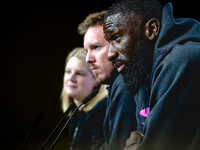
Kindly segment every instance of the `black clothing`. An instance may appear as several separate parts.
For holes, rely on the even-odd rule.
[[[107,107],[105,116],[104,127],[104,131],[106,143],[105,142],[104,149],[107,150],[121,150],[125,147],[126,141],[129,137],[131,132],[136,130],[137,126],[135,114],[135,107],[136,107],[134,99],[127,96],[125,85],[122,75],[117,72],[119,71],[116,71],[113,80],[112,85],[108,88],[109,94],[107,102]]]
[[[103,122],[105,114],[106,104],[106,99],[108,98],[105,98],[97,104],[90,112],[86,114],[83,110],[79,112],[80,111],[77,112],[69,123],[69,150],[99,150],[99,149],[105,141],[104,139],[103,130]]]
[[[162,17],[161,28],[154,50],[153,63],[151,73],[149,77],[149,84],[144,84],[137,94],[135,96],[137,107],[137,119],[139,119],[138,124],[138,131],[144,134],[144,138],[138,142],[138,150],[195,150],[200,149],[200,111],[199,107],[200,95],[199,97],[200,89],[199,87],[200,83],[200,23],[194,19],[184,18],[174,19],[172,13],[172,4],[167,4],[164,8]]]

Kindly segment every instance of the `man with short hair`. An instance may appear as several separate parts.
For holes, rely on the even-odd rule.
[[[103,22],[104,22],[103,18],[107,11],[102,11],[102,12],[91,14],[79,25],[78,30],[80,34],[84,35],[84,48],[88,51],[86,60],[91,66],[92,71],[102,84],[107,84],[111,85],[108,88],[109,94],[107,102],[107,106],[104,123],[104,127],[105,143],[101,149],[108,150],[121,150],[125,147],[126,139],[130,136],[130,132],[136,130],[137,122],[136,124],[135,109],[135,102],[133,98],[127,96],[125,85],[123,78],[117,71],[112,64],[107,58],[107,54],[109,49],[109,43],[105,40],[103,30]]]
[[[104,31],[105,38],[110,42],[110,46],[108,54],[108,58],[114,65],[122,75],[125,81],[128,93],[134,97],[136,101],[136,112],[138,127],[137,131],[131,133],[131,137],[127,141],[126,149],[151,150],[196,150],[200,148],[200,115],[199,108],[200,78],[200,23],[194,19],[184,18],[173,19],[172,10],[172,4],[170,3],[163,8],[161,4],[156,0],[118,0],[109,8],[105,16]]]

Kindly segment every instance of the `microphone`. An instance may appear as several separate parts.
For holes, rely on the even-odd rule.
[[[56,126],[49,136],[43,144],[41,148],[39,149],[42,150],[53,135],[63,120],[63,119],[67,118],[68,115],[70,111],[75,109],[76,108],[75,104],[70,105],[69,107],[64,113],[58,124]]]
[[[83,100],[81,104],[77,107],[76,108],[72,113],[72,114],[67,121],[62,129],[57,137],[54,141],[52,145],[51,146],[50,150],[52,150],[59,138],[61,134],[64,130],[68,124],[69,122],[72,118],[75,113],[78,109],[79,108],[84,104],[86,104],[93,98],[97,95],[99,91],[96,89],[92,92],[92,93]]]
[[[22,145],[21,146],[20,150],[22,150],[30,137],[32,133],[36,126],[38,126],[38,125],[42,120],[44,116],[44,114],[42,113],[40,113],[36,120],[34,122],[31,128],[24,141]]]
[[[81,105],[84,104],[86,104],[93,98],[97,95],[99,91],[96,89],[92,92],[92,93],[83,100]]]

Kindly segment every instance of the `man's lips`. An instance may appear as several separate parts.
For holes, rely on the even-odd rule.
[[[124,69],[125,65],[124,63],[120,62],[116,62],[115,64],[114,62],[114,67],[117,68],[118,72],[120,72]]]
[[[91,67],[91,69],[93,73],[97,71],[96,70],[99,68],[97,67]]]

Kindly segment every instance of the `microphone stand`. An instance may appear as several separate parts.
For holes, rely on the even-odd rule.
[[[50,139],[53,135],[65,117],[66,119],[70,111],[76,108],[75,104],[73,104],[69,106],[69,107],[65,112],[59,122],[49,136],[43,144],[41,148],[39,149],[42,150]]]
[[[64,130],[65,128],[68,124],[71,119],[77,110],[84,104],[88,103],[91,99],[97,95],[99,91],[96,89],[90,94],[90,95],[83,100],[81,104],[77,107],[76,108],[72,113],[72,114],[69,118],[60,132],[57,137],[54,141],[50,148],[50,150],[52,150],[57,142],[60,136]]]
[[[67,121],[62,129],[53,143],[50,149],[51,150],[52,150],[55,145],[57,142],[60,136],[67,125],[69,121],[70,121],[74,114],[77,110],[79,108],[84,104],[82,102],[73,112],[72,114]]]
[[[20,150],[22,150],[29,139],[32,133],[35,128],[42,120],[44,116],[44,114],[42,113],[40,113],[36,120],[34,122],[26,137],[23,143],[20,148]]]

